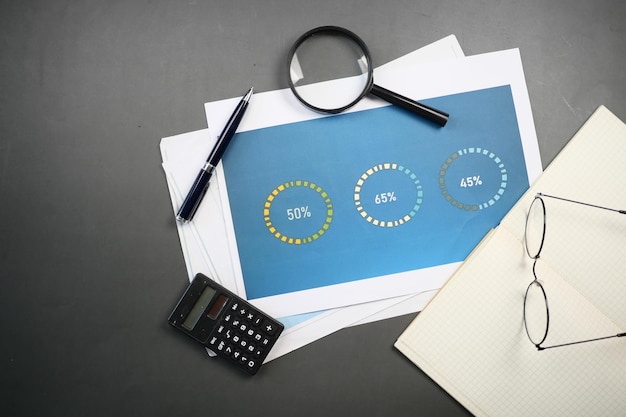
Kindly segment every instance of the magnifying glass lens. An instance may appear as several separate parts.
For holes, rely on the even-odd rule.
[[[367,94],[370,93],[391,103],[413,112],[443,126],[447,123],[449,115],[441,111],[398,94],[374,84],[372,63],[367,46],[357,35],[345,29],[334,26],[324,26],[311,30],[300,37],[293,46],[288,56],[290,88],[301,102],[314,110],[329,113],[339,113],[354,105]]]
[[[297,45],[290,60],[289,69],[291,82],[294,91],[304,103],[318,110],[328,112],[339,112],[356,103],[368,90],[371,78],[371,63],[368,53],[353,39],[342,32],[328,31],[323,31],[308,36]]]

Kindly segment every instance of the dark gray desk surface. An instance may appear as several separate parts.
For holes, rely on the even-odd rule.
[[[241,95],[249,85],[263,92],[287,87],[282,61],[291,43],[305,30],[328,23],[354,29],[369,45],[376,64],[385,63],[450,34],[455,34],[467,55],[520,47],[544,166],[555,156],[598,105],[604,104],[621,118],[626,120],[626,3],[622,0],[479,0],[366,0],[274,0],[36,1],[2,1],[0,9],[0,412],[3,416],[198,415],[242,416],[347,415],[364,416],[465,415],[466,411],[391,346],[412,319],[412,315],[343,330],[268,364],[252,379],[206,357],[201,347],[168,327],[165,321],[174,300],[186,285],[186,272],[160,161],[160,138],[207,127],[202,103]]]

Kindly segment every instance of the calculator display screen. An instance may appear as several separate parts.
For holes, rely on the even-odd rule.
[[[205,287],[197,301],[190,311],[182,324],[183,327],[191,331],[195,326],[209,304],[213,296],[217,291],[209,286]]]

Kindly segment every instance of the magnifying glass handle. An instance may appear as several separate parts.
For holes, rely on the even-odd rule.
[[[449,118],[449,114],[413,100],[374,84],[369,92],[391,103],[422,116],[435,123],[441,126],[445,126]]]

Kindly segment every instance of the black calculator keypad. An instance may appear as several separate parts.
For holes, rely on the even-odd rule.
[[[233,364],[251,374],[256,374],[284,328],[282,324],[254,307],[248,302],[208,277],[199,273],[194,278],[168,318],[170,324],[210,349],[219,356],[226,358]]]
[[[231,300],[225,309],[221,321],[215,328],[209,338],[207,345],[215,353],[232,361],[251,374],[256,373],[274,344],[283,326],[275,320],[258,311],[248,304],[244,304],[238,300]]]

